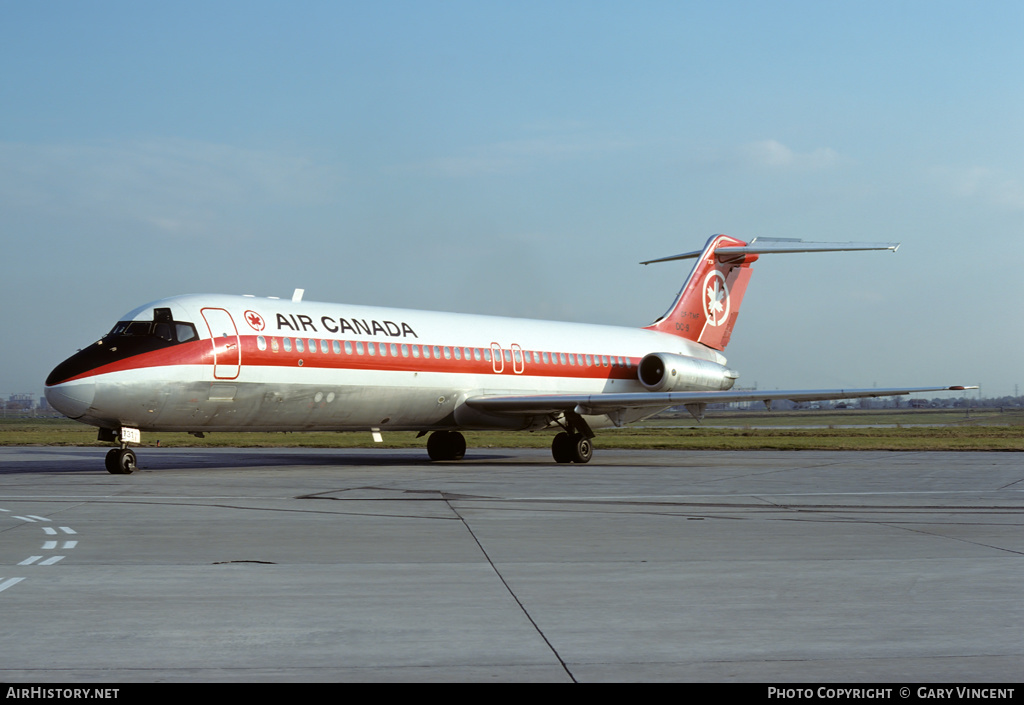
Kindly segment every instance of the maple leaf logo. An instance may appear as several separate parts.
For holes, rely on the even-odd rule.
[[[257,332],[262,331],[265,327],[264,319],[256,312],[249,310],[245,312],[244,316],[248,324]]]
[[[718,270],[714,270],[707,275],[704,282],[705,302],[705,310],[708,324],[712,326],[720,326],[728,316],[729,310],[729,292],[723,275]]]

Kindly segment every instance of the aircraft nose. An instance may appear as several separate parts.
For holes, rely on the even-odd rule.
[[[45,388],[44,392],[48,402],[51,406],[70,418],[75,419],[82,417],[92,405],[95,395],[95,383],[91,381],[72,381],[50,386]]]

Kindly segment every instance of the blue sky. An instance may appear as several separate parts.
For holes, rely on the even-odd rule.
[[[903,242],[899,252],[764,257],[758,262],[728,354],[744,385],[772,388],[980,383],[986,396],[1011,394],[1024,377],[1020,369],[1024,194],[1024,5],[1018,2],[299,2],[0,2],[0,215],[3,348],[0,393],[39,392],[50,367],[107,331],[122,313],[148,301],[179,293],[214,292],[287,296],[298,286],[311,299],[640,326],[662,314],[689,270],[687,262],[641,267],[636,262],[698,248],[712,234]]]

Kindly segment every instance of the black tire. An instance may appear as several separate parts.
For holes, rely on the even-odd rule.
[[[593,455],[593,446],[590,440],[581,434],[575,434],[572,438],[572,443],[571,447],[572,455],[572,461],[576,463],[583,464],[588,463]]]
[[[428,455],[432,461],[460,460],[464,458],[466,447],[465,437],[460,432],[446,431],[437,431],[432,433],[428,439],[427,445]]]
[[[449,460],[461,460],[464,458],[466,449],[466,441],[464,435],[458,432],[449,432]]]
[[[554,460],[559,463],[569,463],[573,461],[573,457],[574,451],[572,438],[568,433],[560,432],[553,439],[551,449]]]
[[[123,449],[125,450],[120,450],[117,458],[120,474],[132,474],[135,470],[137,466],[137,459],[135,453],[130,449]]]
[[[427,448],[429,458],[433,461],[438,461],[445,460],[445,452],[447,431],[435,431],[428,437]]]
[[[120,449],[113,448],[105,455],[105,466],[108,473],[115,474],[122,474],[119,465],[118,457],[120,453]]]

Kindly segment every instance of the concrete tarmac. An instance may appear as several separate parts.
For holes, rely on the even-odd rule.
[[[0,682],[580,681],[654,681],[851,683],[1020,682],[1024,673],[1024,457],[1013,453],[616,451],[599,448],[589,465],[555,465],[546,450],[471,449],[463,462],[430,463],[422,450],[220,449],[139,449],[140,471],[130,476],[110,476],[103,468],[104,448],[0,448]]]

